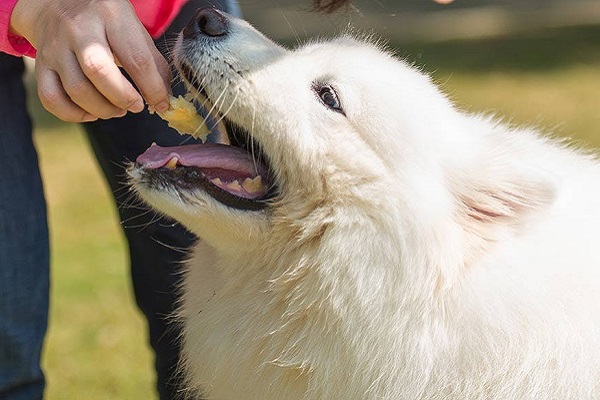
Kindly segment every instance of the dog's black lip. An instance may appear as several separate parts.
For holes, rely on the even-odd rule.
[[[179,67],[180,71],[184,78],[194,89],[207,98],[209,97],[204,87],[198,81],[194,73],[192,68],[189,64],[184,61],[179,63]]]
[[[144,170],[144,180],[153,186],[160,187],[167,183],[181,189],[194,190],[200,189],[222,204],[235,209],[246,211],[260,211],[266,209],[269,205],[269,200],[274,196],[270,191],[262,199],[249,199],[237,196],[228,192],[213,184],[205,177],[200,168],[183,166],[179,165],[175,168],[169,168],[163,167],[156,169],[144,169],[142,165],[136,163],[136,168]]]

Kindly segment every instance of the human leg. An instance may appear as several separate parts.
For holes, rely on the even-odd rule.
[[[32,140],[32,127],[25,105],[25,90],[22,79],[24,70],[23,60],[0,53],[0,295],[0,398],[7,400],[24,400],[41,399],[44,387],[44,376],[40,367],[40,356],[47,325],[49,288],[49,245],[46,210],[37,157]]]

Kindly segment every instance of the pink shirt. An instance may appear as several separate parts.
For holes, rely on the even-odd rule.
[[[166,29],[178,13],[187,0],[130,0],[139,18],[150,34],[154,37],[160,36]],[[0,0],[0,52],[6,53],[17,56],[26,56],[35,57],[35,49],[25,38],[9,33],[9,24],[11,15],[17,0]]]

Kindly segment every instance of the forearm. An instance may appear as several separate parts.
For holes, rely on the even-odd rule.
[[[132,0],[131,2],[138,15],[142,23],[153,37],[159,37],[177,14],[179,10],[187,0],[176,0],[171,3],[164,1],[164,6],[159,7],[154,3],[148,3],[143,0]],[[22,0],[0,0],[0,52],[6,53],[17,56],[26,56],[35,57],[36,50],[29,41],[22,36],[11,30],[11,17],[17,1],[24,2]],[[229,0],[227,3],[236,4],[235,0]]]
[[[10,26],[10,19],[17,0],[2,0],[0,3],[0,52],[7,53],[16,56],[26,56],[35,57],[36,52],[32,45],[24,38],[11,31]]]

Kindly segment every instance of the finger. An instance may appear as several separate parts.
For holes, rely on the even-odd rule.
[[[98,89],[87,77],[80,68],[80,65],[75,55],[71,53],[70,58],[63,59],[56,71],[59,75],[61,82],[66,93],[71,99],[75,103],[89,113],[97,116],[103,119],[107,119],[124,115],[127,111],[115,105],[102,94]]]
[[[145,30],[135,28],[126,34],[109,31],[107,33],[111,48],[120,62],[137,86],[148,104],[159,112],[163,112],[167,110],[169,106],[170,83],[171,78],[169,65],[164,58],[156,48],[152,40]]]
[[[88,40],[89,38],[78,38],[79,43],[75,49],[78,62],[83,73],[96,89],[99,92],[111,103],[120,109],[127,110],[134,112],[139,112],[143,110],[144,104],[142,97],[128,80],[123,75],[115,62],[115,58],[109,48],[107,44],[100,43],[96,40]]]
[[[63,86],[57,73],[49,69],[36,66],[36,73],[38,97],[45,109],[60,119],[67,122],[88,122],[96,120],[97,117],[87,112],[72,101],[63,90]]]

